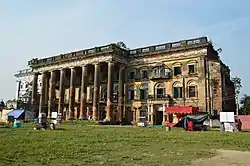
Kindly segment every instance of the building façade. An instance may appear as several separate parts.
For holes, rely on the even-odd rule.
[[[199,107],[200,111],[216,114],[221,111],[235,111],[235,102],[234,87],[230,77],[230,69],[220,59],[218,52],[213,47],[206,37],[192,39],[129,50],[121,47],[116,44],[111,44],[104,46],[78,51],[42,59],[33,59],[29,62],[30,70],[21,71],[15,75],[18,79],[18,87],[17,98],[21,98],[21,90],[20,86],[25,86],[26,94],[33,110],[39,113],[46,112],[49,119],[52,112],[56,111],[63,114],[66,119],[86,119],[89,115],[94,120],[121,120],[125,118],[130,121],[135,122],[145,118],[150,124],[160,124],[166,120],[165,108],[172,106],[192,106]],[[22,85],[24,81],[26,84]]]

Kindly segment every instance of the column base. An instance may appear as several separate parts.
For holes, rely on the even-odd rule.
[[[111,121],[111,117],[107,117],[102,121],[106,122],[110,122]]]
[[[153,125],[153,122],[148,122],[148,125]]]
[[[87,117],[79,117],[78,120],[87,120]]]

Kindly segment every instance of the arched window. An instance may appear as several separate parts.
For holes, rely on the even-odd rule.
[[[154,90],[155,92],[155,97],[158,98],[164,98],[165,94],[165,87],[164,83],[157,83],[155,86]]]
[[[148,97],[148,84],[142,84],[140,87],[140,99],[143,100],[147,99]]]
[[[170,72],[171,72],[169,68],[165,66],[156,66],[158,67],[154,67],[152,71],[153,71],[152,75],[155,77],[164,77],[169,76]]]
[[[128,86],[128,100],[134,100],[135,89],[133,85],[129,85],[131,86]]]
[[[187,65],[188,67],[188,74],[195,74],[197,71],[197,61],[189,61]]]
[[[187,84],[188,92],[188,97],[191,98],[197,98],[198,96],[198,87],[196,82],[191,80],[191,82],[190,80]]]
[[[182,92],[183,94],[183,88],[181,82],[177,81],[179,82],[175,82],[173,85],[173,97],[176,98],[182,98],[183,96]]]

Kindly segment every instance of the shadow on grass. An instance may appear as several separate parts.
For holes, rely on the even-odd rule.
[[[239,131],[242,132],[250,132],[250,130],[241,130],[243,131]]]
[[[67,130],[64,128],[57,128],[54,130],[65,131]]]

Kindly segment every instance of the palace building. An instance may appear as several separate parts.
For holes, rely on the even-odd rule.
[[[165,111],[167,107],[178,106],[194,106],[199,108],[199,111],[215,114],[221,111],[235,111],[234,85],[230,79],[230,69],[220,60],[219,53],[208,40],[206,36],[198,38],[134,49],[127,49],[115,44],[111,44],[54,56],[42,59],[33,59],[28,62],[30,68],[27,70],[19,71],[16,75],[18,82],[17,89],[17,99],[24,99],[31,104],[31,109],[39,113],[46,113],[49,119],[52,112],[62,113],[66,119],[86,119],[89,115],[94,120],[121,120],[124,118],[132,122],[137,122],[143,119],[147,121],[151,124],[160,124],[165,121],[167,117]]]

